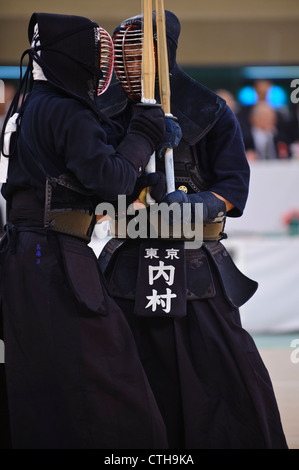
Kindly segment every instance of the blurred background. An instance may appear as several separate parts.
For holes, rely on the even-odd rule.
[[[241,310],[243,325],[254,336],[273,378],[290,446],[299,448],[299,417],[297,403],[299,391],[299,160],[299,0],[165,0],[165,8],[174,12],[180,18],[182,29],[178,51],[177,61],[188,74],[225,98],[239,120],[243,133],[247,156],[251,169],[250,193],[244,215],[239,219],[228,219],[226,227],[228,239],[224,242],[239,268],[248,276],[260,282],[256,295]],[[33,12],[44,12],[82,15],[96,21],[111,34],[116,26],[124,19],[141,12],[141,0],[38,0],[0,0],[0,78],[5,84],[5,102],[0,104],[0,128],[18,81],[20,56],[28,46],[27,32],[28,22]],[[97,226],[91,244],[95,252],[99,253],[106,240],[104,227]],[[1,201],[2,222],[4,222],[5,206]]]

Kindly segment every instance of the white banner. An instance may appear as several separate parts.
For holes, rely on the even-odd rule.
[[[287,234],[287,228],[284,224],[283,219],[285,214],[295,209],[299,211],[299,160],[278,160],[276,161],[259,161],[251,163],[251,173],[248,199],[243,216],[239,218],[227,218],[226,231],[229,235],[240,234]]]
[[[252,298],[241,308],[241,317],[244,328],[251,332],[256,333],[270,332],[274,333],[283,332],[299,331],[299,237],[282,236],[282,237],[232,237],[224,243],[240,270],[246,275],[259,283],[259,288]]]

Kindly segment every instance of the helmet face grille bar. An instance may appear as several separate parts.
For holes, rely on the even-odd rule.
[[[98,38],[100,47],[99,56],[99,67],[102,73],[103,74],[98,83],[97,92],[98,96],[105,92],[109,86],[112,78],[113,71],[114,51],[113,42],[111,37],[105,29],[98,27]]]
[[[134,101],[140,101],[142,94],[142,59],[143,37],[143,32],[134,25],[130,25],[120,29],[114,36],[113,40],[115,52],[114,67],[116,75],[127,95]]]

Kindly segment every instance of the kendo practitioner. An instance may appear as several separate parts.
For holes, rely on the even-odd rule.
[[[113,43],[108,33],[91,20],[83,17],[42,13],[33,13],[28,30],[30,48],[23,53],[29,57],[29,65],[19,88],[27,90],[22,101],[19,90],[14,100],[5,124],[9,126],[10,145],[2,135],[2,152],[9,158],[8,177],[1,191],[7,202],[7,221],[1,245],[1,300],[4,329],[6,374],[12,445],[12,449],[91,449],[162,448],[168,445],[164,423],[142,366],[132,333],[124,316],[117,305],[108,295],[96,256],[88,245],[95,221],[95,206],[101,201],[114,200],[118,194],[131,194],[154,149],[163,139],[165,128],[165,116],[161,107],[139,108],[130,121],[130,129],[115,149],[109,142],[109,137],[120,129],[95,109],[95,97],[108,87],[113,66]]]
[[[140,237],[139,241],[115,236],[106,244],[99,257],[99,263],[107,279],[109,291],[125,313],[135,338],[143,365],[166,425],[170,448],[208,449],[287,448],[279,412],[270,378],[251,336],[242,328],[239,309],[255,292],[257,285],[238,270],[222,243],[225,217],[238,217],[242,215],[248,194],[249,171],[239,126],[233,114],[223,99],[185,74],[175,60],[181,23],[173,13],[165,11],[171,97],[171,112],[177,119],[182,132],[182,139],[174,150],[176,190],[159,199],[167,203],[189,203],[194,216],[197,202],[203,204],[203,243],[201,248],[181,250],[181,241],[150,239],[146,249],[142,251],[147,242]],[[135,59],[138,54],[138,34],[142,29],[143,15],[124,20],[114,31],[113,38],[115,45],[115,71],[119,80],[110,86],[106,94],[98,98],[98,105],[106,115],[127,127],[135,105],[141,96],[141,90],[137,83],[136,72],[141,65],[135,64],[135,73],[131,73],[133,58],[131,52],[135,40]],[[173,262],[180,249],[180,258],[185,257],[181,271],[176,270],[179,285],[184,287],[184,298],[175,309],[174,298],[161,295],[155,283],[164,268],[164,279],[171,287],[170,270],[176,267],[165,264],[172,253]],[[164,163],[157,153],[156,160],[159,171],[163,171]],[[153,11],[154,39],[156,30],[155,15]],[[148,304],[143,303],[143,290],[147,296]],[[147,273],[150,269],[152,274],[150,282]],[[158,260],[160,253],[169,253]],[[158,86],[155,99],[159,101]],[[179,297],[178,289],[173,296]],[[152,291],[156,297],[147,294]]]

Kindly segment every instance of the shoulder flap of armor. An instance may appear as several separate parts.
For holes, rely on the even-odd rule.
[[[184,139],[190,145],[194,145],[207,134],[222,115],[225,109],[226,104],[225,100],[195,80],[189,77],[177,64],[170,75],[171,91],[171,110],[173,115],[178,118],[183,134]]]

